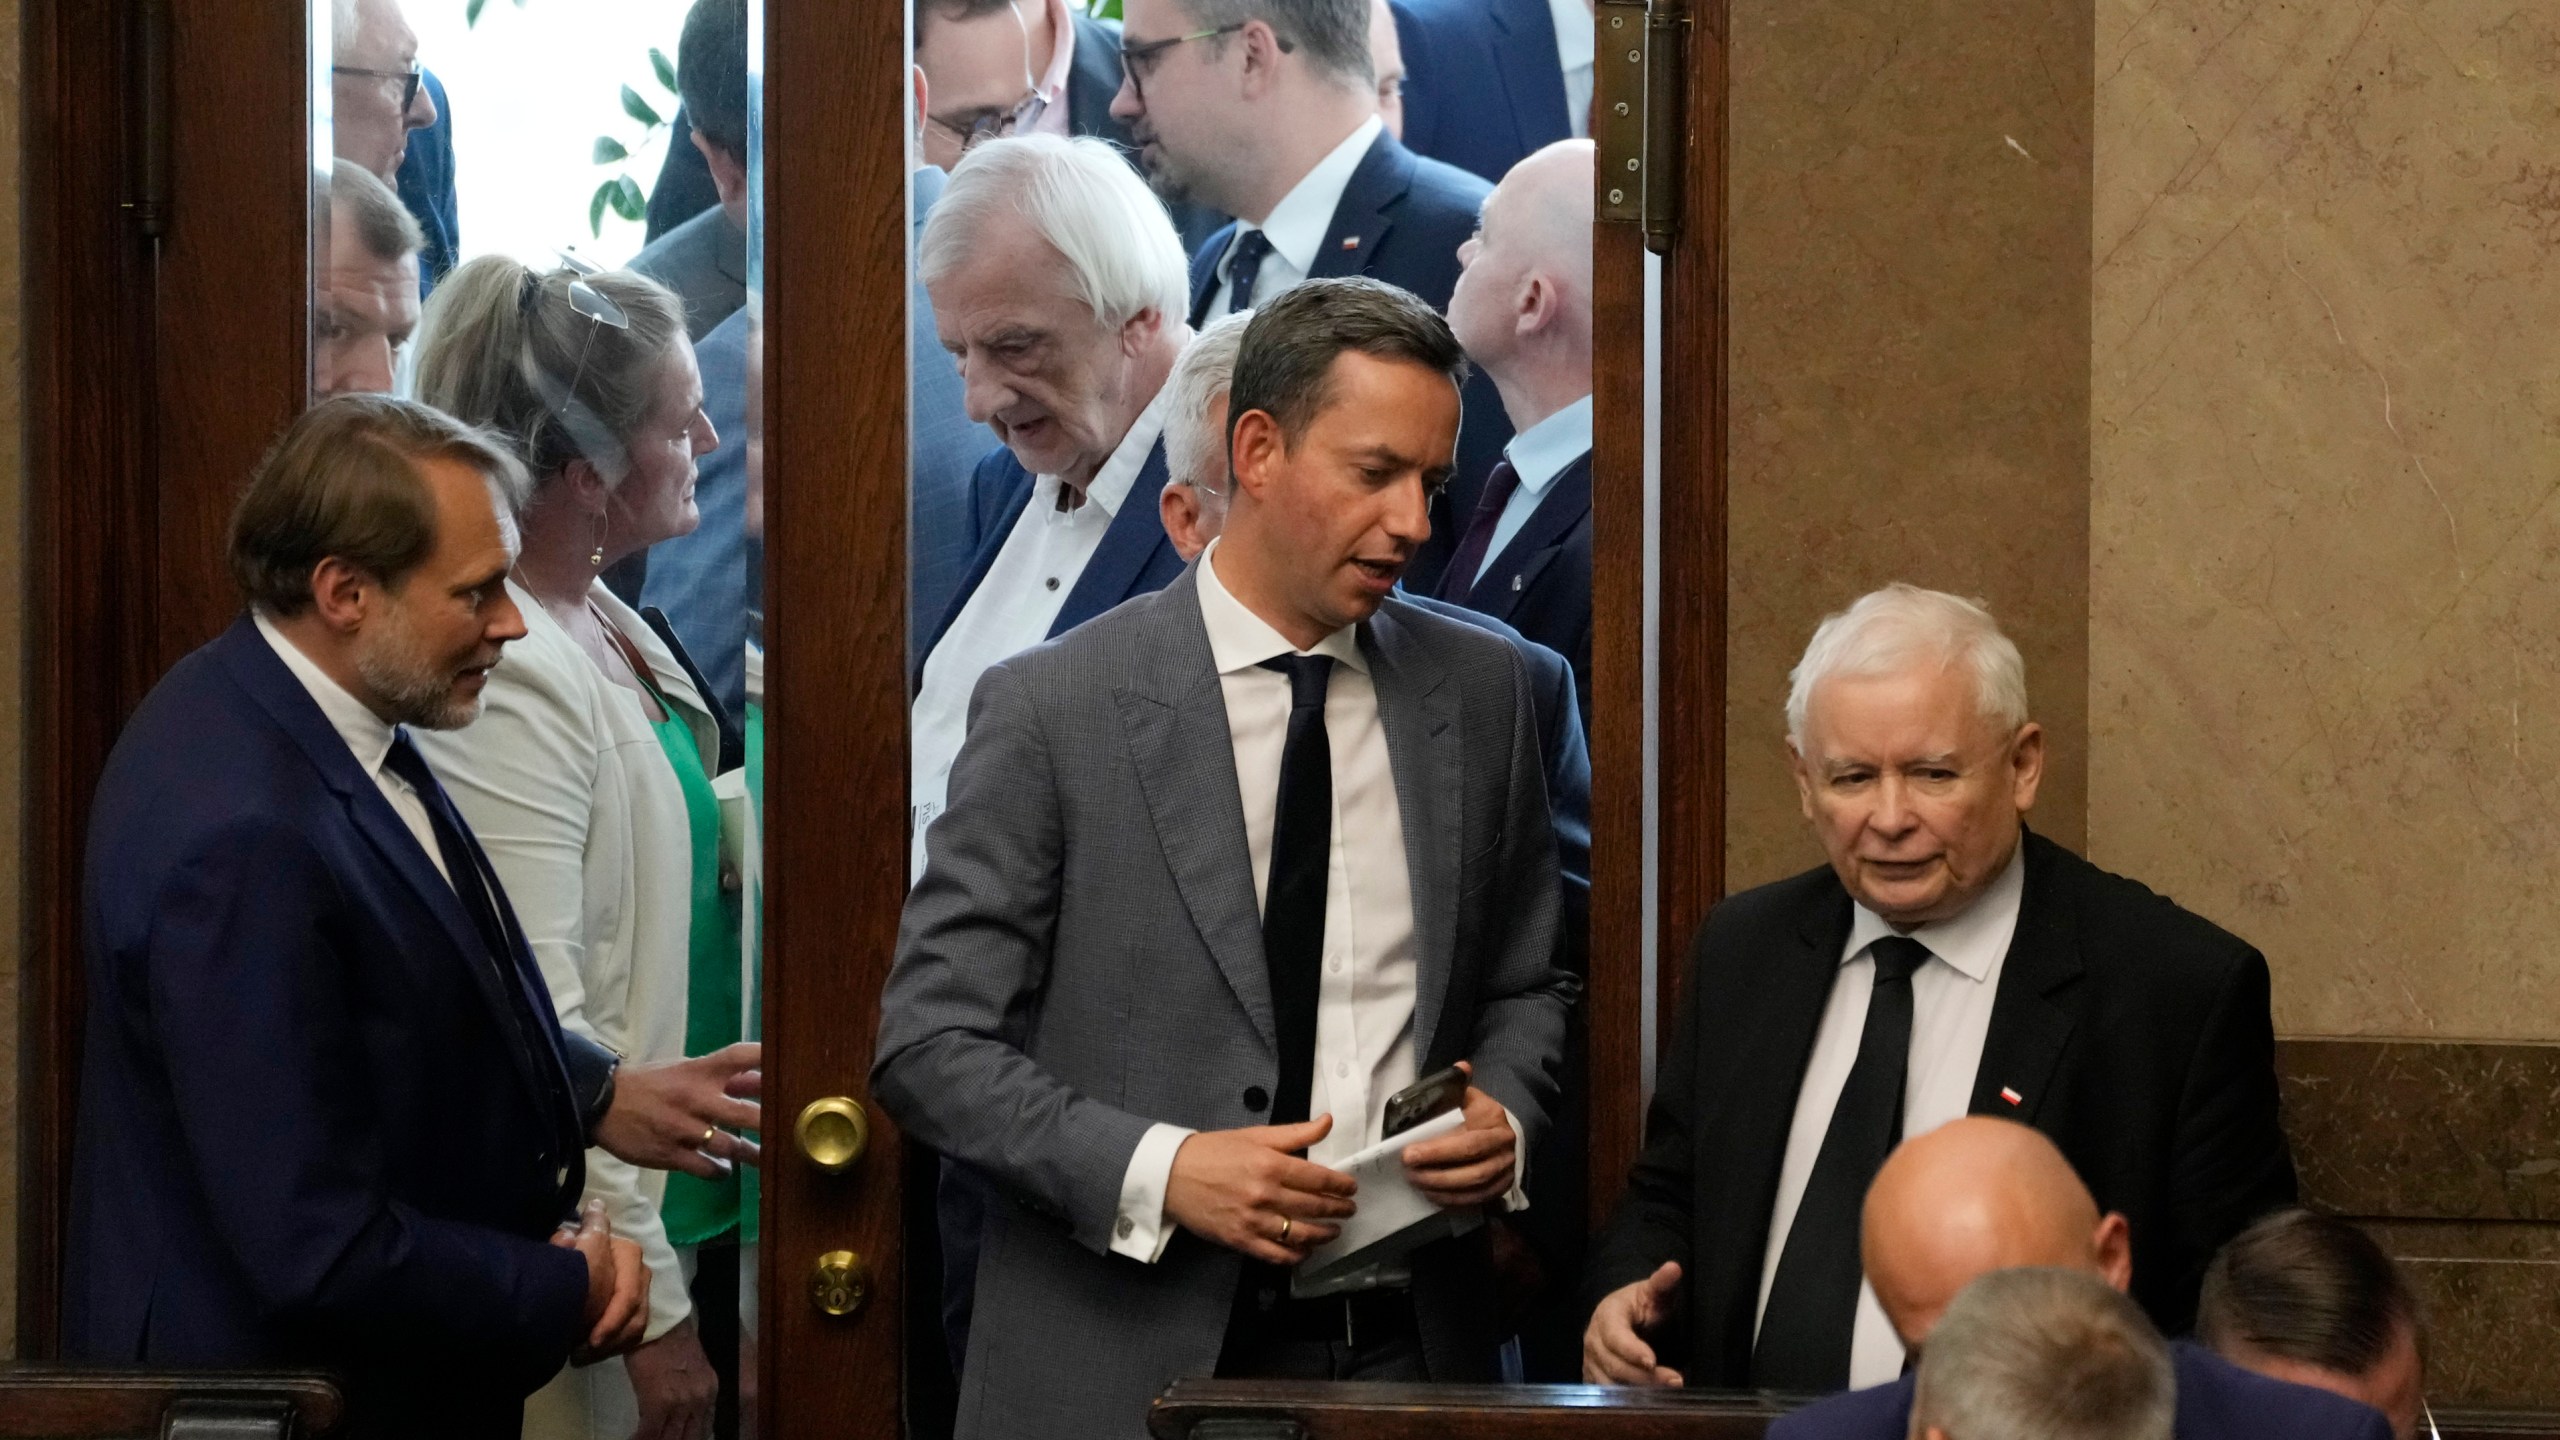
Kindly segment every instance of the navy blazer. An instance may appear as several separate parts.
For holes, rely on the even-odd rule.
[[[1164,444],[1160,437],[1096,550],[1077,579],[1046,638],[1053,638],[1133,597],[1161,589],[1182,572],[1183,565],[1163,527],[1158,499],[1168,474]],[[984,457],[972,479],[970,539],[975,553],[968,573],[937,622],[927,643],[914,653],[910,688],[920,685],[926,661],[982,583],[1033,495],[1034,479],[1007,448],[999,447]]]
[[[1407,70],[1404,86],[1404,143],[1411,149],[1498,183],[1518,161],[1548,144],[1572,137],[1573,130],[1552,12],[1547,0],[1390,0]]]
[[[565,1096],[562,1047],[547,991],[519,935],[508,960],[539,1024],[532,1053],[512,1042],[505,982],[462,903],[302,685],[246,617],[174,667],[143,703],[112,752],[94,802],[84,896],[89,996],[65,1277],[64,1350],[78,1363],[163,1368],[325,1367],[342,1377],[360,1434],[514,1437],[525,1397],[559,1370],[582,1335],[588,1271],[580,1255],[547,1242],[574,1207],[585,1177],[580,1118],[550,1096]]]
[[[458,208],[452,138],[453,126],[450,102],[439,78],[432,71],[422,71],[421,83],[439,115],[434,125],[410,132],[396,179],[396,193],[421,227],[423,243],[419,256],[421,300],[425,299],[458,262]]]
[[[1591,456],[1589,451],[1559,474],[1526,522],[1481,573],[1481,582],[1469,586],[1466,576],[1444,575],[1441,596],[1509,623],[1529,638],[1564,655],[1572,665],[1586,731],[1590,721],[1592,614]]]
[[[2177,1391],[2174,1433],[2178,1440],[2391,1440],[2390,1424],[2379,1411],[2330,1392],[2274,1380],[2238,1367],[2199,1345],[2182,1341],[2171,1344]],[[1775,1421],[1767,1432],[1767,1440],[1905,1440],[1917,1377],[1907,1374],[1891,1383],[1835,1395]]]
[[[1365,276],[1400,287],[1445,313],[1461,268],[1456,252],[1475,232],[1490,185],[1475,175],[1414,153],[1383,130],[1347,183],[1308,278]],[[1403,580],[1415,593],[1432,594],[1488,474],[1512,438],[1512,427],[1491,380],[1478,367],[1462,392],[1464,409],[1453,480],[1432,508],[1432,535],[1409,564]],[[1194,255],[1191,268],[1192,325],[1203,324],[1218,286],[1217,270],[1238,229],[1232,224],[1219,230]]]

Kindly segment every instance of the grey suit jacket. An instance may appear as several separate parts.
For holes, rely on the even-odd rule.
[[[716,205],[666,232],[632,259],[629,268],[668,287],[684,302],[689,339],[697,343],[744,305],[747,291],[746,236],[721,207]]]
[[[1214,1371],[1242,1258],[1181,1231],[1154,1266],[1109,1253],[1121,1182],[1141,1135],[1158,1120],[1203,1130],[1265,1124],[1244,1095],[1277,1084],[1275,1025],[1225,704],[1198,604],[1194,572],[988,670],[973,696],[968,737],[952,772],[949,807],[927,834],[927,869],[907,899],[897,960],[885,991],[873,1091],[892,1116],[926,1144],[989,1175],[1004,1196],[988,1217],[960,1407],[961,1437],[1136,1437],[1150,1399],[1170,1380]],[[1516,651],[1501,639],[1393,599],[1363,628],[1403,821],[1416,913],[1415,1056],[1425,1071],[1470,1058],[1479,1085],[1512,1110],[1533,1146],[1550,1115],[1573,980],[1553,966],[1560,889],[1529,688]],[[1412,1292],[1431,1375],[1449,1381],[1495,1378],[1490,1268],[1482,1232],[1417,1254]]]

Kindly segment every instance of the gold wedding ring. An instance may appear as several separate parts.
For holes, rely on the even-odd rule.
[[[1293,1222],[1290,1217],[1283,1216],[1281,1229],[1278,1238],[1283,1244],[1287,1241],[1291,1232]]]
[[[719,1132],[719,1128],[715,1125],[706,1128],[705,1133],[697,1148],[706,1148],[712,1144]]]

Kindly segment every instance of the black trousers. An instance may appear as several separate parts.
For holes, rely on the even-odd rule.
[[[1241,1378],[1425,1383],[1429,1378],[1409,1291],[1375,1290],[1313,1300],[1294,1300],[1288,1297],[1286,1272],[1249,1263],[1240,1286],[1216,1372],[1219,1378]]]

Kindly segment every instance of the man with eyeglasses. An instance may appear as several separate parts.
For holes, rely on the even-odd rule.
[[[434,125],[439,115],[434,101],[424,88],[417,55],[418,40],[396,0],[335,0],[333,11],[333,131],[335,156],[354,162],[388,183],[394,183],[405,155],[409,132]]]
[[[1126,81],[1113,106],[1139,144],[1141,165],[1162,197],[1208,205],[1240,218],[1196,250],[1191,267],[1192,322],[1256,306],[1305,279],[1362,276],[1393,284],[1445,312],[1461,268],[1457,256],[1491,187],[1481,178],[1410,152],[1388,130],[1378,112],[1368,0],[1126,0],[1122,55]],[[1434,503],[1430,536],[1406,573],[1407,586],[1431,594],[1511,430],[1498,394],[1480,371],[1467,384],[1455,482]]]

